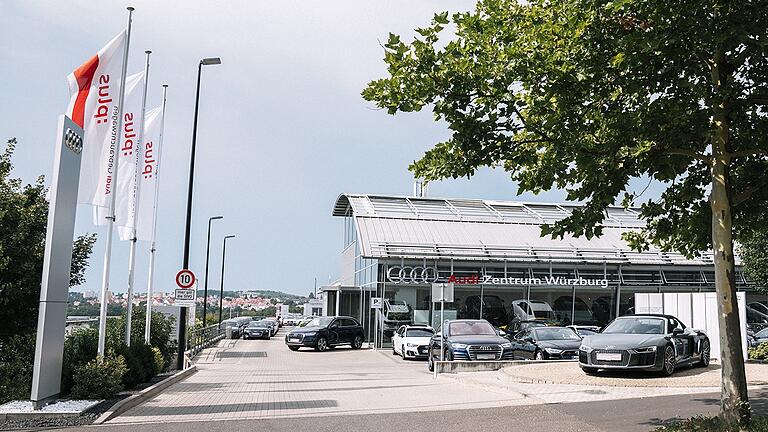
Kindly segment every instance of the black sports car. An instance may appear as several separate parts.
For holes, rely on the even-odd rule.
[[[514,359],[553,360],[572,360],[577,358],[582,339],[573,329],[564,327],[534,327],[520,331],[511,338],[513,354]]]
[[[430,341],[428,352],[428,367],[429,371],[434,371],[434,361],[440,361],[442,357],[443,361],[465,360],[479,361],[496,360],[512,360],[512,345],[510,341],[500,336],[496,329],[486,320],[468,319],[446,321],[444,326],[435,335]],[[441,357],[441,348],[443,349]]]
[[[627,369],[655,371],[670,376],[678,366],[689,365],[708,366],[710,361],[710,342],[706,334],[700,331],[688,329],[675,316],[648,314],[646,315],[633,315],[618,317],[603,329],[601,333],[585,337],[579,349],[579,366],[587,373],[595,373],[600,369]]]
[[[330,348],[340,345],[350,345],[352,349],[360,349],[364,340],[363,328],[355,318],[343,316],[337,317],[326,317],[316,317],[304,327],[292,329],[285,337],[285,342],[291,351],[296,351],[302,347],[311,347],[318,351],[325,351]]]

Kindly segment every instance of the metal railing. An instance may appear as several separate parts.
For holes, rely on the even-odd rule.
[[[188,331],[187,336],[187,349],[186,353],[190,359],[193,357],[203,349],[209,347],[223,338],[225,333],[217,323],[206,327],[196,327]]]

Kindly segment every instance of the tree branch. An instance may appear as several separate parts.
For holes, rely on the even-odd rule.
[[[738,193],[733,195],[731,206],[735,207],[744,202],[748,199],[756,192],[768,186],[768,177],[763,176],[758,183],[751,186]]]
[[[679,155],[688,156],[691,158],[703,161],[707,163],[711,163],[711,157],[704,154],[699,153],[692,150],[677,148],[671,148],[664,151],[663,154],[672,155]]]
[[[764,155],[768,154],[768,149],[751,149],[749,150],[745,150],[737,151],[730,153],[731,159],[735,159],[743,157],[751,156]]]

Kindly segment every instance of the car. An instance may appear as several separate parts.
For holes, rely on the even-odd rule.
[[[499,335],[494,327],[487,320],[479,319],[461,319],[459,320],[447,320],[431,339],[428,352],[428,370],[434,371],[434,361],[479,360],[512,360],[512,343],[507,339]]]
[[[559,324],[557,322],[544,320],[521,320],[515,317],[507,326],[503,326],[500,328],[509,334],[513,335],[520,331],[525,329],[535,327],[552,326],[556,326]]]
[[[410,358],[426,358],[430,340],[434,334],[434,330],[431,327],[423,325],[403,325],[394,334],[392,338],[392,355],[401,355],[404,360]]]
[[[578,356],[578,352],[582,339],[573,329],[565,327],[534,327],[520,331],[511,338],[513,354],[513,359],[534,360],[575,360]]]
[[[574,330],[579,336],[584,337],[595,334],[600,332],[601,328],[598,326],[591,326],[571,325],[565,326]]]
[[[278,326],[277,322],[273,319],[263,319],[263,320],[258,321],[266,324],[270,326],[271,332],[271,336],[274,336],[278,331]]]
[[[710,362],[710,341],[704,332],[688,328],[674,316],[658,314],[620,316],[606,326],[601,333],[585,337],[579,349],[579,365],[586,374],[595,374],[601,369],[624,369],[654,371],[666,376],[672,375],[678,367],[689,365],[707,367]]]
[[[528,300],[520,299],[512,301],[511,306],[511,310],[513,317],[523,321],[541,320],[546,321],[557,321],[556,315],[552,308],[547,302],[536,300]]]
[[[755,346],[758,346],[763,343],[768,342],[768,328],[764,328],[754,334]]]
[[[386,334],[393,335],[396,330],[402,325],[407,325],[412,323],[412,308],[403,300],[384,299],[383,306],[381,310],[380,321],[383,331]]]
[[[508,323],[508,316],[502,299],[496,295],[483,295],[482,298],[478,295],[471,295],[466,298],[463,306],[459,313],[460,318],[480,318],[485,319],[495,326],[500,326]]]
[[[285,343],[292,351],[296,351],[302,347],[310,347],[321,352],[340,345],[350,345],[352,349],[361,349],[364,338],[363,328],[355,318],[344,316],[337,316],[335,317],[316,317],[304,327],[291,330],[285,337]]]
[[[269,340],[272,335],[272,330],[271,326],[268,322],[260,321],[253,321],[243,330],[242,337],[244,339],[249,339],[256,338],[265,339]]]

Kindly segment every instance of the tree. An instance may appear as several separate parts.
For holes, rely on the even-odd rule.
[[[756,285],[756,289],[764,293],[768,293],[768,230],[766,230],[766,223],[761,223],[757,229],[747,231],[740,239],[739,254],[742,260],[745,272],[752,280]]]
[[[16,138],[8,140],[6,149],[0,156],[0,320],[3,324],[0,328],[0,345],[4,339],[19,334],[29,334],[36,331],[48,210],[48,205],[43,176],[38,177],[35,183],[24,185],[21,179],[11,177],[13,167],[12,159],[17,141]],[[92,234],[79,237],[74,242],[70,287],[81,284],[85,281],[84,274],[96,235]]]
[[[454,14],[441,13],[408,44],[392,33],[384,46],[388,77],[370,82],[362,96],[392,114],[431,108],[436,120],[445,120],[453,135],[435,146],[409,168],[425,181],[470,176],[481,166],[504,168],[519,185],[518,192],[538,192],[555,188],[567,190],[567,199],[585,203],[562,221],[542,228],[542,234],[561,238],[567,233],[590,238],[601,234],[605,208],[621,199],[627,207],[640,197],[628,191],[630,180],[640,178],[655,182],[664,190],[658,200],[647,200],[640,207],[648,228],[624,237],[637,250],[652,245],[691,256],[713,250],[719,318],[723,383],[721,417],[729,423],[749,420],[748,403],[735,294],[733,242],[742,228],[751,225],[761,213],[768,194],[767,151],[768,60],[767,56],[768,0],[741,2],[677,0],[530,0],[481,0],[474,11]]]

